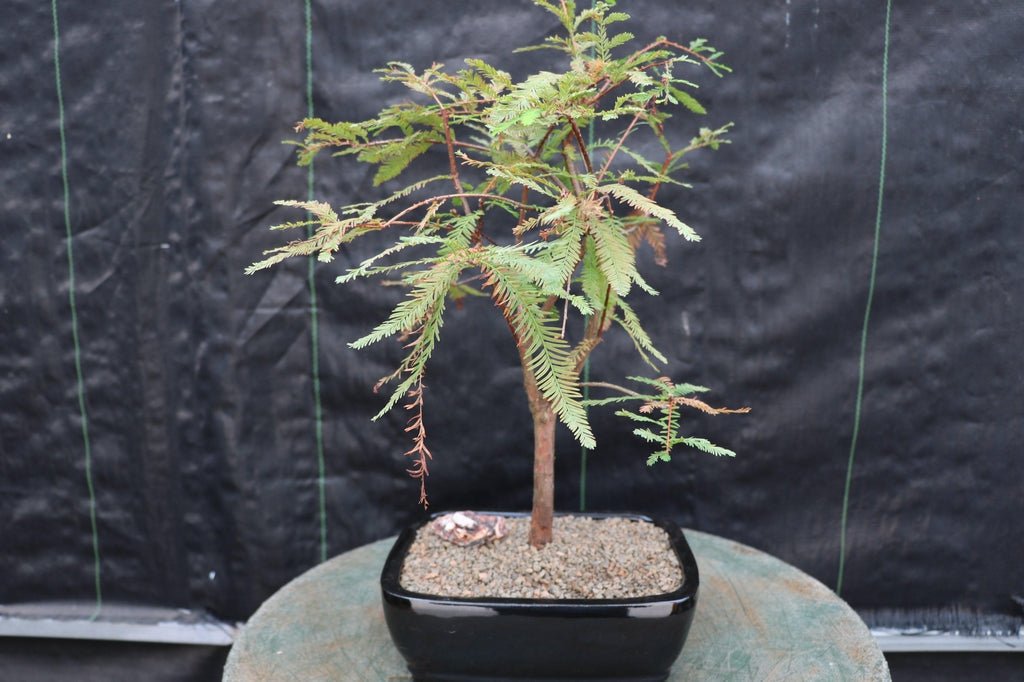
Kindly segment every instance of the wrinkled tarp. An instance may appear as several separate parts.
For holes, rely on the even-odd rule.
[[[311,300],[304,261],[245,278],[242,269],[282,238],[265,227],[292,215],[273,208],[273,199],[306,197],[306,176],[282,141],[306,111],[305,21],[302,3],[111,2],[58,4],[76,302],[104,600],[206,609],[226,619],[243,619],[277,588],[318,561],[321,532],[311,358]],[[699,430],[740,453],[733,461],[694,453],[648,469],[645,449],[609,411],[594,423],[600,448],[587,459],[587,508],[643,510],[765,549],[834,587],[880,178],[885,3],[815,0],[763,4],[657,1],[620,4],[637,15],[637,36],[705,36],[726,52],[733,76],[700,81],[709,117],[676,119],[689,128],[735,121],[732,146],[693,158],[690,190],[664,191],[661,197],[705,237],[699,246],[670,239],[669,267],[644,266],[661,298],[635,302],[676,378],[714,387],[715,403],[752,406],[749,416],[696,420]],[[888,73],[888,157],[874,296],[867,336],[862,414],[849,501],[844,596],[857,608],[961,608],[1008,614],[1022,585],[1020,444],[1024,439],[1022,204],[1024,17],[1017,3],[993,1],[940,5],[894,3]],[[7,11],[0,48],[0,213],[4,234],[0,262],[0,603],[94,598],[93,542],[74,358],[50,4],[16,1]],[[400,292],[374,286],[336,287],[332,278],[369,253],[359,250],[316,268],[328,550],[331,555],[389,534],[418,515],[416,482],[406,477],[404,413],[369,422],[384,400],[371,387],[401,356],[397,343],[358,353],[345,346],[385,317]],[[525,508],[529,504],[531,435],[514,350],[501,318],[479,301],[451,314],[427,379],[427,425],[435,458],[428,483],[433,508]],[[369,73],[389,58],[423,66],[480,56],[524,76],[545,54],[508,55],[511,48],[540,40],[554,25],[527,1],[488,0],[461,7],[435,0],[389,4],[348,0],[312,4],[314,108],[323,118],[364,117],[407,94]],[[366,170],[340,159],[316,163],[315,195],[338,204],[378,195]],[[625,338],[611,338],[594,354],[593,377],[613,379],[646,371]],[[559,438],[557,505],[579,508],[580,450],[565,432]]]

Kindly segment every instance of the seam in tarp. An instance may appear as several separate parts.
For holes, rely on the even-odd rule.
[[[94,569],[95,608],[91,618],[96,619],[102,607],[101,571],[96,509],[96,498],[92,472],[92,461],[81,356],[75,288],[75,274],[70,211],[70,196],[68,172],[65,116],[60,65],[60,37],[57,0],[51,0],[54,37],[54,63],[59,122],[61,169],[63,192],[63,212],[68,270],[68,293],[77,387],[77,395],[84,451],[84,468],[89,500],[89,510]]]
[[[315,281],[315,256],[309,256],[307,273],[310,303],[311,339],[311,366],[313,393],[317,471],[317,484],[319,528],[319,555],[321,563],[327,559],[327,531],[325,487],[325,463],[323,441],[322,409],[320,379],[318,312],[317,292]],[[307,115],[310,119],[314,116],[313,89],[312,32],[312,16],[311,0],[305,0],[305,29],[306,93]],[[307,201],[314,201],[314,184],[315,178],[313,162],[311,160],[307,170]],[[313,237],[313,225],[307,225],[307,236]]]
[[[890,36],[892,0],[887,0],[886,7],[882,66],[881,107],[882,112],[881,145],[879,177],[872,257],[867,298],[861,335],[858,377],[853,426],[843,497],[840,530],[840,551],[836,590],[837,595],[841,595],[844,573],[846,553],[846,532],[852,476],[861,419],[868,329],[876,279],[882,218],[887,152],[887,113],[888,61]]]

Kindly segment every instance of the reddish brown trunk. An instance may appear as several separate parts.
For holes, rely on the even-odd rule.
[[[542,398],[531,396],[530,406],[533,417],[534,435],[534,474],[533,501],[529,539],[530,546],[540,548],[552,541],[552,533],[554,502],[554,485],[555,429],[557,421],[550,403]]]
[[[553,534],[555,433],[558,421],[551,403],[544,397],[530,368],[529,353],[522,340],[517,333],[509,315],[506,314],[506,320],[516,341],[523,371],[523,381],[533,422],[534,442],[533,500],[528,543],[533,547],[540,548],[551,542]]]

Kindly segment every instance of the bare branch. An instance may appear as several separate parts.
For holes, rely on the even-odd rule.
[[[424,402],[423,393],[424,386],[421,379],[415,388],[410,390],[408,394],[410,402],[405,405],[405,409],[413,412],[404,431],[413,433],[413,447],[404,454],[415,458],[411,468],[407,470],[411,477],[419,479],[420,483],[420,493],[419,502],[425,509],[429,507],[425,484],[426,478],[429,474],[428,461],[432,459],[432,455],[426,444],[426,434],[423,409]]]

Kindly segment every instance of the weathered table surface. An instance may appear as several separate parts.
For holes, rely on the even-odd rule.
[[[699,564],[701,584],[695,619],[684,650],[674,666],[670,680],[714,681],[827,680],[890,680],[887,664],[865,625],[850,607],[821,583],[780,560],[739,543],[695,531],[685,531]],[[393,538],[360,547],[324,563],[292,581],[263,604],[241,632],[230,653],[225,670],[225,682],[315,681],[408,682],[412,679],[389,638],[380,605],[379,574]]]

